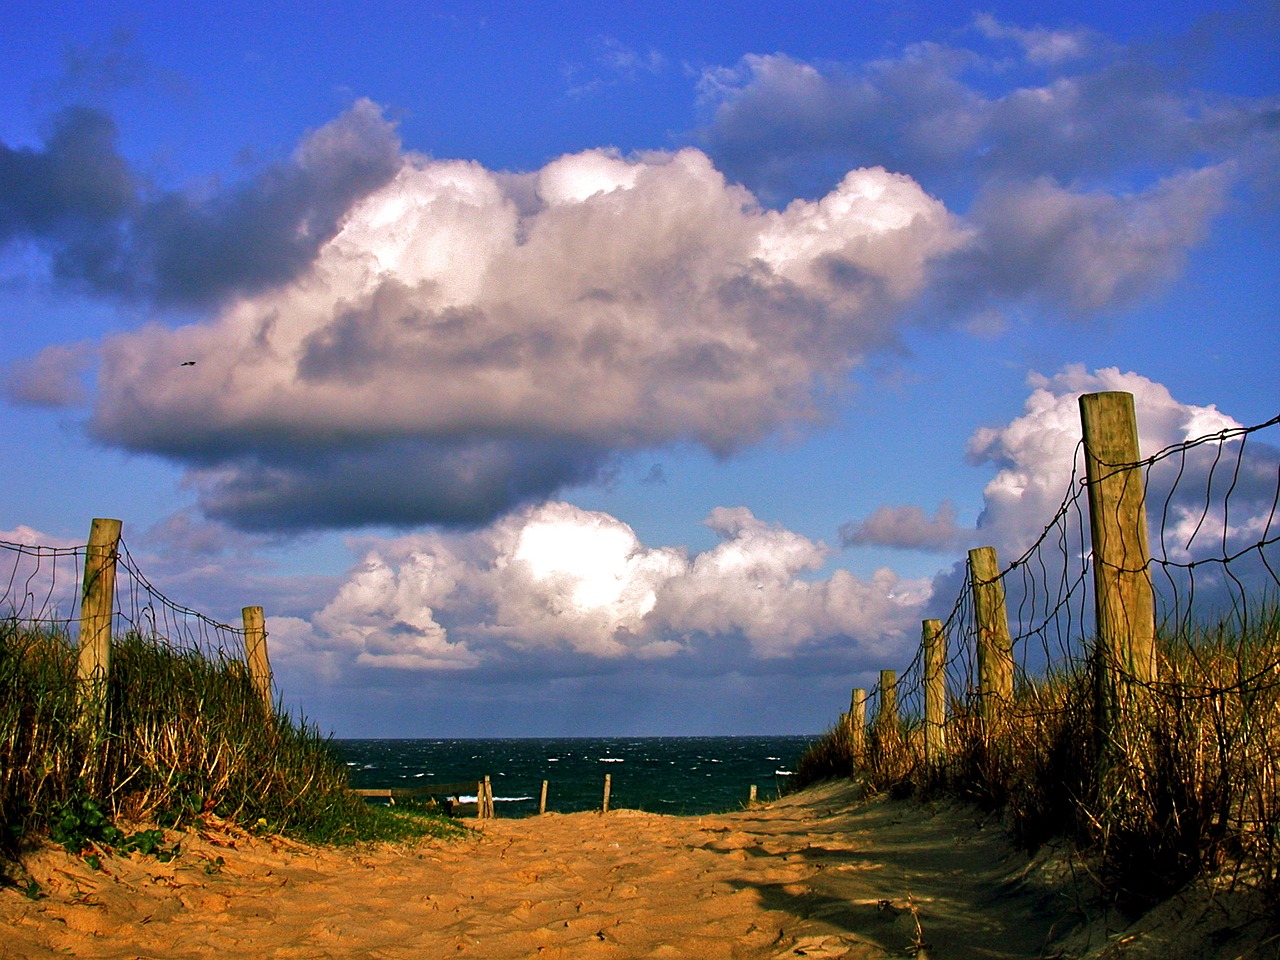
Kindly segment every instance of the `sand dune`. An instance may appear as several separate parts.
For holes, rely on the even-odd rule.
[[[138,857],[110,857],[99,872],[53,847],[35,851],[24,862],[48,896],[32,901],[14,889],[0,893],[0,959],[78,956],[111,960],[202,958],[532,958],[698,960],[765,958],[1020,958],[1064,955],[1053,940],[1074,932],[1074,948],[1101,956],[1173,956],[1139,949],[1150,937],[1121,938],[1097,925],[1086,927],[1061,872],[1014,852],[999,825],[963,807],[877,801],[859,804],[850,785],[827,785],[749,810],[714,816],[672,817],[623,810],[479,822],[468,840],[346,850],[318,849],[230,830],[207,829],[184,837],[181,856],[168,864]]]

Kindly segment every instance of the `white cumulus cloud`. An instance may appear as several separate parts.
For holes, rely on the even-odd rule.
[[[211,319],[175,329],[150,327],[105,341],[92,429],[101,440],[187,462],[207,513],[246,528],[290,528],[432,521],[478,524],[571,483],[591,480],[613,454],[686,440],[722,454],[819,413],[818,399],[867,354],[894,341],[902,307],[926,286],[930,264],[967,243],[967,232],[911,179],[875,168],[852,171],[827,196],[769,211],[724,177],[698,149],[626,157],[600,150],[563,157],[528,175],[497,174],[475,163],[405,156],[397,174],[357,202],[308,269],[287,284],[233,302]]]
[[[864,581],[843,570],[818,578],[829,551],[822,544],[754,517],[747,508],[717,508],[706,521],[722,542],[696,556],[681,547],[646,547],[628,524],[607,514],[553,501],[517,512],[484,529],[464,534],[419,534],[387,541],[371,541],[365,557],[306,628],[289,623],[290,657],[311,649],[344,655],[365,666],[437,671],[473,667],[523,656],[566,655],[587,661],[687,657],[697,661],[727,648],[745,660],[795,656],[812,643],[841,639],[865,652],[892,649],[907,635],[929,591],[928,582],[904,580],[884,569]],[[710,663],[715,671],[734,670],[741,662]]]
[[[1000,546],[1002,555],[1011,560],[1029,546],[1052,517],[1069,490],[1074,468],[1078,479],[1083,476],[1083,460],[1076,454],[1081,435],[1078,399],[1084,392],[1123,391],[1133,394],[1142,456],[1150,456],[1169,446],[1240,425],[1214,407],[1180,403],[1165,386],[1139,374],[1110,367],[1091,372],[1075,364],[1052,376],[1033,374],[1029,381],[1033,389],[1020,416],[1001,428],[984,428],[976,431],[969,442],[968,457],[976,464],[991,464],[998,472],[983,490],[985,506],[978,525],[982,540]],[[1204,488],[1189,480],[1182,489],[1204,504]],[[1160,494],[1157,482],[1149,500]]]

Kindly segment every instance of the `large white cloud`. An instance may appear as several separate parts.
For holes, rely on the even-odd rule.
[[[432,671],[473,667],[517,657],[566,656],[584,661],[688,657],[696,661],[728,650],[735,658],[708,666],[715,671],[739,670],[745,661],[794,656],[813,644],[839,639],[864,655],[900,647],[928,593],[928,582],[903,580],[885,569],[864,581],[841,569],[824,578],[815,576],[829,556],[824,545],[754,517],[746,508],[717,508],[706,521],[721,538],[721,543],[692,557],[684,548],[644,546],[628,525],[614,517],[559,501],[516,512],[484,530],[463,534],[423,534],[370,543],[365,558],[305,629],[292,620],[286,627],[291,657],[312,650],[344,655],[363,665]]]
[[[1165,386],[1136,373],[1107,368],[1091,372],[1076,364],[1052,376],[1031,375],[1032,390],[1021,415],[1003,427],[978,429],[969,442],[968,455],[975,464],[989,464],[997,468],[996,476],[984,488],[984,509],[977,525],[984,542],[996,544],[1010,561],[1031,545],[1069,492],[1074,470],[1077,479],[1083,476],[1083,461],[1078,454],[1081,431],[1078,397],[1086,392],[1121,391],[1133,393],[1141,454],[1148,457],[1170,446],[1241,425],[1212,406],[1201,406],[1179,402]],[[1196,498],[1204,505],[1204,465],[1198,462],[1207,450],[1191,453],[1196,462],[1182,485],[1183,509],[1193,510]],[[1164,481],[1164,469],[1154,473],[1149,499],[1158,503]]]
[[[956,527],[951,504],[943,502],[933,520],[917,505],[880,505],[863,520],[842,526],[845,546],[872,544],[949,553],[955,562],[935,578],[931,616],[945,617],[962,590],[964,548],[981,544],[995,547],[1002,570],[1025,558],[1006,580],[1010,612],[1024,630],[1080,618],[1061,635],[1078,640],[1092,614],[1085,560],[1090,551],[1079,401],[1084,393],[1119,391],[1133,394],[1142,459],[1169,452],[1143,469],[1152,576],[1161,618],[1206,621],[1226,612],[1261,609],[1256,605],[1280,587],[1275,508],[1280,492],[1280,450],[1275,427],[1241,441],[1241,424],[1212,405],[1204,406],[1179,401],[1165,386],[1137,373],[1108,368],[1091,371],[1074,364],[1051,376],[1033,374],[1023,412],[1002,426],[981,428],[972,435],[967,451],[970,462],[996,471],[983,490],[983,507],[975,530]]]
[[[175,329],[152,327],[118,336],[104,343],[93,432],[110,443],[173,457],[193,465],[207,512],[246,527],[291,527],[433,520],[477,523],[569,483],[590,479],[612,453],[689,439],[722,454],[817,413],[815,394],[836,387],[865,354],[895,340],[899,309],[924,289],[931,264],[965,244],[967,233],[912,180],[877,168],[852,171],[825,197],[766,211],[694,149],[624,158],[605,150],[562,157],[532,175],[499,175],[474,163],[407,156],[393,179],[358,202],[308,271],[283,287],[235,302],[211,320]]]

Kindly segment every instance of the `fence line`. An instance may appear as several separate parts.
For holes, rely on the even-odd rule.
[[[44,631],[76,641],[81,650],[81,680],[101,679],[109,669],[109,638],[133,635],[176,651],[192,652],[212,661],[244,663],[269,708],[273,702],[272,681],[267,653],[267,634],[261,607],[245,607],[243,627],[230,625],[176,602],[155,587],[142,572],[120,533],[120,522],[97,519],[91,526],[90,541],[83,546],[55,547],[0,541],[0,618],[11,626]]]
[[[1048,729],[1073,729],[1091,743],[1077,748],[1088,760],[1081,791],[1092,794],[1106,817],[1133,818],[1124,805],[1143,795],[1156,763],[1171,759],[1199,765],[1196,776],[1220,781],[1195,785],[1217,796],[1216,807],[1185,811],[1202,822],[1207,834],[1254,824],[1259,863],[1280,880],[1280,575],[1280,520],[1280,447],[1259,441],[1257,434],[1280,426],[1280,415],[1255,426],[1225,429],[1169,446],[1146,458],[1138,456],[1135,421],[1128,454],[1117,454],[1119,438],[1098,435],[1097,408],[1133,410],[1129,394],[1098,394],[1081,397],[1082,438],[1076,447],[1068,486],[1054,515],[1024,552],[1001,567],[991,547],[969,551],[957,597],[944,619],[922,621],[922,645],[891,681],[854,694],[877,703],[876,722],[850,739],[854,763],[883,782],[947,780],[961,763],[970,782],[986,779],[993,796],[1008,790],[1011,756],[1045,748]],[[1011,679],[992,667],[1007,648]],[[931,635],[945,637],[945,657],[929,649]],[[885,710],[892,712],[891,743],[885,740]],[[1148,514],[1157,524],[1148,543]]]
[[[1262,523],[1255,536],[1245,542],[1231,527],[1232,495],[1241,489],[1246,440],[1261,431],[1280,426],[1280,416],[1253,426],[1226,429],[1172,445],[1145,459],[1109,465],[1112,473],[1141,469],[1150,502],[1153,489],[1159,501],[1160,531],[1145,569],[1155,572],[1157,624],[1169,635],[1194,630],[1203,603],[1213,605],[1208,616],[1230,614],[1242,619],[1280,587],[1280,560],[1273,555],[1280,540],[1280,457],[1272,452],[1262,466],[1274,469],[1263,494],[1252,499],[1263,508],[1252,515]],[[1070,480],[1058,509],[1028,548],[1004,567],[995,579],[1003,586],[1008,602],[1016,685],[1020,688],[1049,669],[1084,669],[1093,653],[1088,641],[1097,623],[1091,610],[1093,558],[1088,546],[1091,527],[1085,505],[1089,482],[1080,472],[1084,440],[1077,443]],[[948,689],[963,699],[978,695],[978,630],[975,624],[973,555],[965,561],[963,586],[941,625],[949,640],[945,666]],[[923,716],[924,675],[921,648],[897,677],[895,694],[907,715]],[[1212,453],[1195,514],[1178,495],[1190,471],[1188,456],[1211,445]],[[1205,599],[1204,573],[1209,567],[1222,571],[1218,577],[1208,577],[1211,594]],[[1194,549],[1205,544],[1213,533],[1215,553],[1196,555]],[[1175,467],[1172,477],[1151,476],[1165,463]],[[1241,577],[1235,571],[1252,560],[1256,569]],[[1215,485],[1227,488],[1216,502],[1212,497]],[[867,693],[869,699],[879,699],[878,684]]]

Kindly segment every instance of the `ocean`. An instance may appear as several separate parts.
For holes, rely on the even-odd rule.
[[[496,739],[335,739],[332,744],[349,769],[352,788],[414,787],[428,782],[449,783],[480,780],[489,775],[498,817],[518,817],[536,814],[542,780],[548,781],[547,811],[566,813],[596,809],[601,806],[605,774],[611,777],[610,809],[625,808],[672,814],[702,814],[737,809],[746,803],[753,783],[761,800],[774,798],[784,789],[798,759],[815,736],[736,737],[540,738]]]

